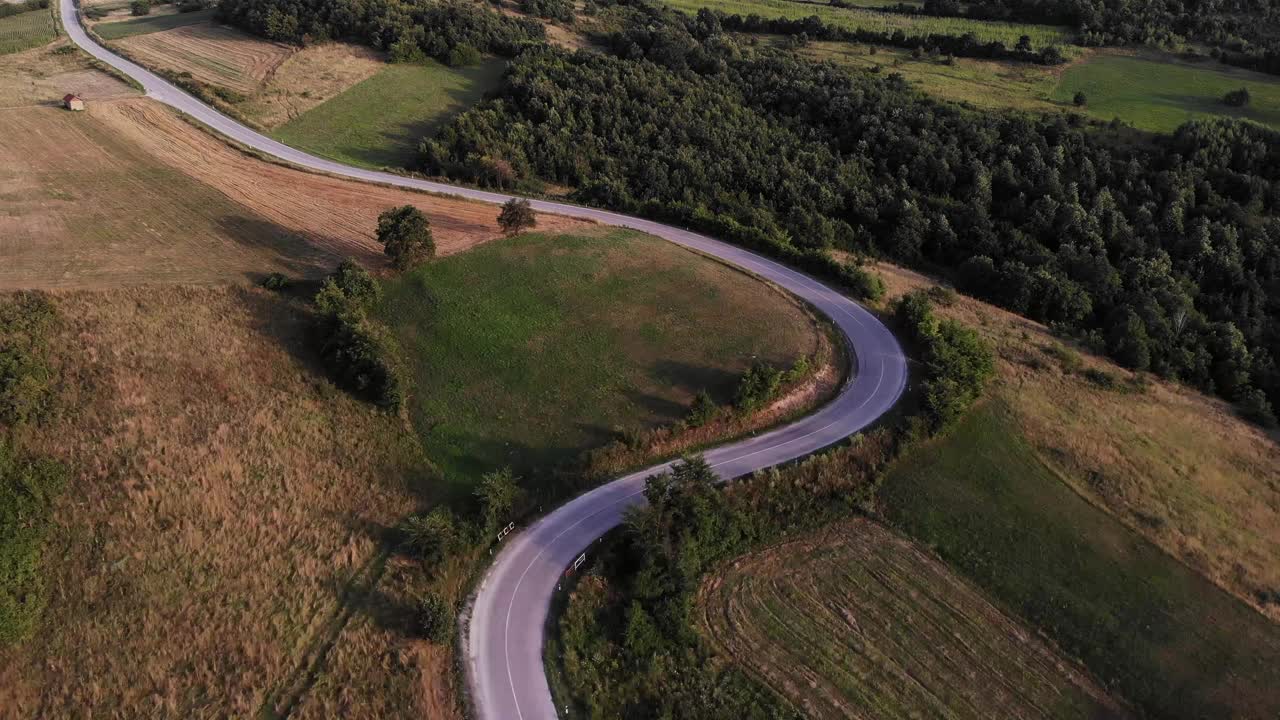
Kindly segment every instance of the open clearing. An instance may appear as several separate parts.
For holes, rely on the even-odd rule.
[[[667,5],[692,14],[704,8],[745,16],[755,14],[768,19],[778,18],[799,19],[816,16],[827,24],[838,27],[891,33],[899,29],[909,35],[927,35],[932,33],[954,35],[972,32],[981,42],[1000,41],[1010,47],[1015,46],[1022,34],[1030,37],[1036,50],[1050,44],[1065,45],[1072,41],[1072,34],[1068,28],[1040,25],[984,21],[956,18],[906,15],[859,8],[837,8],[829,5],[788,0],[663,0]]]
[[[310,366],[304,314],[277,295],[250,288],[153,287],[55,296],[65,326],[55,341],[59,408],[46,424],[28,430],[30,450],[67,462],[74,478],[59,501],[47,564],[50,603],[35,638],[16,649],[0,651],[0,718],[79,717],[86,711],[119,717],[257,717],[269,694],[287,683],[313,640],[324,637],[344,591],[377,561],[383,529],[419,506],[429,467],[397,418],[380,413],[338,391]],[[395,633],[391,642],[362,660],[375,667],[395,655],[416,684],[422,644]],[[401,709],[407,715],[427,711],[411,705]],[[386,674],[382,686],[401,677]]]
[[[1038,458],[1031,445],[1023,440],[1014,416],[998,398],[976,408],[944,437],[917,449],[891,468],[880,494],[888,516],[911,536],[929,546],[1008,609],[1030,622],[1071,654],[1082,659],[1099,680],[1156,718],[1280,717],[1280,685],[1275,682],[1280,660],[1280,627],[1214,585],[1079,496]]]
[[[127,51],[130,57],[147,66],[163,68],[179,74],[188,73],[194,80],[223,87],[243,95],[254,93],[295,50],[287,46],[252,38],[237,30],[210,22],[200,22],[175,29],[130,37],[119,42],[119,46]]]
[[[522,473],[548,470],[610,440],[620,430],[635,430],[682,420],[695,393],[705,388],[721,402],[728,402],[739,375],[757,356],[785,366],[818,350],[821,329],[795,301],[762,287],[755,279],[666,242],[631,232],[602,228],[588,235],[532,234],[495,242],[426,266],[391,282],[378,314],[393,327],[412,366],[411,416],[427,451],[441,467],[447,483],[466,493],[479,473],[509,464]]]
[[[0,56],[0,108],[9,108],[60,104],[63,96],[69,92],[74,93],[91,102],[134,96],[139,94],[127,85],[111,76],[92,68],[86,56],[78,51],[69,53],[58,49],[67,46],[69,41],[61,40],[47,46],[9,55]]]
[[[393,64],[385,66],[376,74],[281,126],[273,134],[274,139],[318,155],[365,167],[403,167],[411,164],[421,140],[457,114],[476,102],[489,90],[497,86],[505,66],[505,61],[491,58],[474,67],[450,68],[433,60],[420,64]]]
[[[40,9],[0,18],[0,56],[42,46],[52,41],[57,35],[57,28],[53,13],[48,9]]]
[[[998,378],[990,392],[1009,409],[1015,424],[1041,460],[1081,495],[1227,590],[1278,620],[1280,605],[1273,600],[1280,588],[1280,448],[1274,437],[1237,418],[1228,406],[1181,386],[1148,378],[1141,391],[1134,390],[1135,376],[1107,361],[1072,350],[1040,325],[967,297],[959,295],[953,305],[937,307],[940,315],[954,318],[978,330],[998,351]],[[877,266],[889,289],[889,298],[934,283],[915,273],[883,264]],[[1084,375],[1091,370],[1113,378],[1116,389],[1107,389]]]
[[[441,253],[449,254],[499,236],[496,207],[315,175],[264,162],[234,150],[153,102],[140,99],[91,104],[88,112],[74,114],[48,107],[0,112],[0,288],[98,287],[137,283],[243,281],[275,270],[312,276],[330,269],[338,257],[353,256],[376,266],[384,261],[373,237],[377,214],[394,205],[415,204],[430,217]],[[582,223],[547,215],[541,220],[550,229],[580,227]]]
[[[1117,117],[1141,129],[1169,133],[1182,123],[1198,117],[1221,116],[1246,118],[1280,130],[1280,78],[1230,67],[1207,59],[1197,63],[1180,60],[1165,54],[1146,53],[1138,54],[1111,51],[1098,53],[1066,70],[1051,99],[1068,103],[1076,92],[1084,92],[1088,99],[1087,114],[1106,121]],[[1252,103],[1247,108],[1232,108],[1221,102],[1225,93],[1245,87],[1252,95]]]
[[[704,582],[695,612],[706,640],[717,650],[751,672],[813,719],[902,717],[925,718],[1098,718],[1122,715],[1087,676],[1033,633],[989,603],[979,591],[908,541],[868,520],[855,520],[831,526],[819,533],[737,559],[732,565]]]

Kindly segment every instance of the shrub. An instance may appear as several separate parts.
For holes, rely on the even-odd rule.
[[[260,285],[266,289],[276,291],[282,291],[288,288],[290,284],[289,279],[281,273],[277,272],[273,272],[261,281]]]
[[[871,301],[877,301],[884,296],[886,289],[883,281],[880,276],[860,265],[851,264],[846,267],[844,283],[856,299]]]
[[[509,467],[483,475],[476,489],[475,494],[480,503],[486,530],[491,531],[504,525],[522,499],[523,492]]]
[[[439,507],[427,514],[411,516],[399,525],[403,546],[411,551],[428,567],[433,567],[458,548],[460,541],[459,530],[453,514],[448,508]]]
[[[130,11],[132,16],[143,16],[147,15],[151,12],[152,6],[151,0],[132,0],[130,4]]]
[[[320,357],[338,385],[386,409],[397,410],[405,400],[406,386],[398,358],[398,348],[387,330],[367,318],[366,309],[379,298],[380,286],[363,268],[353,261],[347,259],[325,281],[313,301],[320,316]]]
[[[702,390],[696,396],[685,419],[686,424],[691,427],[699,427],[713,420],[719,412],[719,408],[706,390]]]
[[[557,20],[568,23],[572,22],[574,18],[574,7],[571,0],[520,0],[520,7],[523,12],[539,17]]]
[[[1103,370],[1096,368],[1089,368],[1084,371],[1083,376],[1089,381],[1098,387],[1105,390],[1116,390],[1119,386],[1119,382],[1115,376]]]
[[[1085,107],[1087,104],[1087,97],[1085,93],[1081,91],[1076,92],[1073,98],[1073,104],[1077,107]]]
[[[1272,407],[1265,394],[1259,389],[1250,387],[1240,392],[1240,398],[1237,403],[1237,408],[1241,415],[1247,420],[1265,428],[1274,428],[1278,423]]]
[[[740,412],[749,413],[758,409],[773,398],[781,384],[783,372],[764,361],[756,360],[740,379],[735,398],[734,405]]]
[[[52,503],[66,482],[66,471],[61,465],[48,461],[31,461],[19,459],[7,443],[0,441],[0,644],[14,643],[30,636],[45,605],[45,585],[41,566],[44,541],[51,521]]]
[[[384,246],[384,251],[398,270],[406,270],[434,256],[435,252],[435,245],[430,226],[430,222],[422,212],[411,204],[387,210],[380,215],[376,233],[379,243]]]
[[[459,44],[451,49],[444,58],[446,64],[451,67],[464,67],[478,64],[482,59],[482,55],[477,49],[470,45],[464,44]]]
[[[454,623],[454,614],[452,606],[436,592],[429,592],[420,599],[418,607],[418,627],[421,633],[422,637],[435,644],[445,644],[452,638]]]
[[[498,217],[498,223],[504,234],[513,235],[536,226],[536,216],[529,201],[524,199],[514,198],[503,204],[502,209]]]
[[[19,426],[38,417],[46,409],[51,393],[54,374],[47,364],[45,349],[49,334],[57,321],[57,314],[52,304],[42,295],[34,293],[18,293],[12,300],[0,303],[0,425]]]
[[[1247,88],[1242,88],[1228,92],[1223,98],[1223,103],[1231,107],[1245,107],[1249,105],[1251,100],[1251,96]]]

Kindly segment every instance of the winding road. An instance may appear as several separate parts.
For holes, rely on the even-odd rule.
[[[474,707],[481,720],[549,720],[557,717],[542,661],[546,622],[560,575],[591,543],[620,522],[626,509],[643,503],[644,478],[667,467],[663,464],[620,478],[574,499],[523,530],[508,537],[478,589],[468,622],[465,665]],[[867,427],[895,404],[907,384],[907,366],[901,348],[889,330],[869,311],[818,281],[759,255],[693,232],[647,220],[569,204],[531,200],[534,209],[642,231],[734,264],[782,287],[814,306],[841,329],[857,369],[831,404],[793,424],[706,452],[705,457],[722,479],[729,479],[792,460],[825,448]],[[65,28],[71,40],[85,51],[140,83],[148,96],[182,112],[240,144],[300,167],[353,179],[453,195],[498,205],[510,199],[507,195],[356,168],[317,157],[283,145],[222,114],[148,70],[107,50],[86,34],[72,0],[59,0]]]

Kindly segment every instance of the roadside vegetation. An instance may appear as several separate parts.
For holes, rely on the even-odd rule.
[[[630,512],[622,528],[593,552],[599,569],[583,579],[571,595],[558,622],[559,634],[548,651],[559,702],[568,703],[590,718],[624,717],[638,713],[650,717],[691,718],[723,717],[770,718],[802,716],[795,705],[759,685],[736,666],[715,661],[712,649],[697,635],[695,597],[705,578],[723,563],[744,553],[865,511],[874,497],[879,476],[893,459],[927,437],[944,431],[981,392],[993,360],[990,349],[972,330],[937,318],[926,295],[912,295],[896,303],[893,318],[922,362],[920,404],[888,426],[864,434],[832,450],[785,468],[768,470],[718,489],[714,473],[702,458],[691,457],[646,481],[646,507]],[[946,355],[954,362],[935,362]]]
[[[19,52],[44,45],[52,41],[57,35],[56,20],[47,0],[39,0],[39,2],[29,2],[22,5],[8,5],[0,4],[0,9],[11,7],[23,10],[16,13],[0,12],[0,56]]]

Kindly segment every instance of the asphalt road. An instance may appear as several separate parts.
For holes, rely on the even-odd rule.
[[[543,666],[544,630],[551,602],[562,574],[591,543],[620,522],[626,509],[643,503],[644,478],[667,467],[663,464],[618,479],[574,499],[530,526],[509,536],[478,590],[468,624],[466,670],[477,713],[484,720],[543,720],[557,717]],[[601,210],[532,199],[535,210],[594,220],[603,224],[639,230],[719,258],[765,278],[810,303],[839,327],[855,360],[856,373],[831,403],[812,415],[787,426],[707,452],[705,457],[723,479],[730,479],[801,457],[833,444],[867,427],[895,404],[907,384],[906,360],[895,338],[878,319],[856,303],[814,279],[748,251],[687,230]],[[511,199],[507,195],[350,167],[293,149],[260,134],[213,109],[148,70],[101,47],[84,32],[71,0],[59,0],[66,30],[73,41],[90,54],[141,83],[148,96],[173,107],[239,143],[298,166],[356,179],[454,195],[495,204]]]

